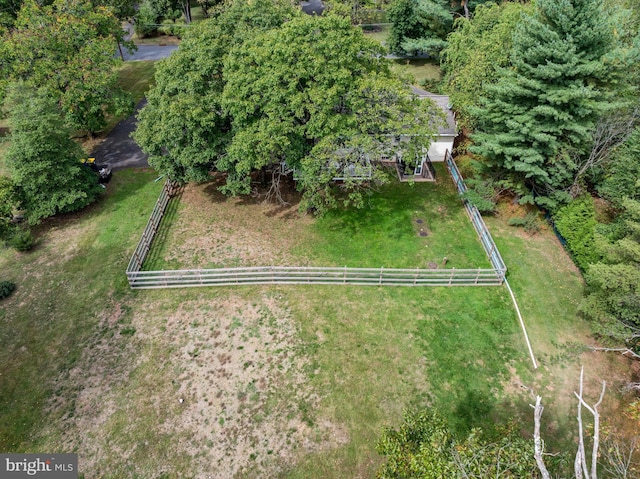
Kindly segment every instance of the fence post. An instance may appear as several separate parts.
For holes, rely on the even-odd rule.
[[[417,283],[417,279],[419,271],[419,269],[420,268],[416,267],[416,272],[415,272],[413,285],[415,286]]]
[[[347,267],[345,264],[343,272],[343,284],[346,284],[347,274]]]
[[[382,281],[383,271],[384,267],[383,266],[380,268],[379,285],[380,286],[382,285]]]

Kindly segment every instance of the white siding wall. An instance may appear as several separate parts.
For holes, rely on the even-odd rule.
[[[447,150],[452,151],[453,147],[454,137],[439,137],[434,139],[429,148],[428,154],[432,162],[443,162],[445,153]]]

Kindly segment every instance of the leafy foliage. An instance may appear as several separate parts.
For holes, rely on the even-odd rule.
[[[600,257],[600,253],[594,245],[594,235],[597,222],[595,216],[594,200],[588,195],[577,199],[565,206],[559,209],[553,217],[555,225],[559,232],[567,240],[567,246],[573,257],[576,263],[583,271],[587,269],[589,264],[597,261]]]
[[[598,186],[598,192],[616,207],[621,208],[624,198],[640,199],[640,128],[637,128],[625,144],[616,150],[613,154],[613,159],[607,166],[604,178]]]
[[[608,110],[615,107],[614,94],[620,74],[626,66],[623,56],[617,55],[619,46],[614,35],[614,26],[603,8],[600,0],[541,0],[535,3],[534,13],[524,16],[515,29],[511,54],[511,70],[500,70],[500,78],[496,84],[487,87],[487,96],[482,103],[482,108],[472,112],[478,119],[478,131],[473,137],[476,143],[472,151],[487,158],[493,167],[508,171],[515,179],[534,192],[522,198],[522,202],[535,202],[553,210],[570,197],[564,189],[572,182],[575,164],[571,156],[576,152],[584,152],[588,149],[592,130],[599,117]]]
[[[501,439],[496,442],[487,441],[483,436],[481,430],[475,429],[464,439],[458,441],[450,431],[447,424],[437,412],[428,410],[412,414],[405,414],[403,422],[398,430],[386,429],[378,444],[378,452],[388,458],[376,477],[382,479],[406,478],[423,479],[439,478],[500,477],[508,478],[539,477],[533,456],[533,444],[509,430],[503,432]]]
[[[360,29],[353,28],[347,19],[334,16],[315,18],[304,16],[286,23],[281,28],[256,36],[249,45],[245,44],[232,50],[225,65],[223,107],[233,119],[233,138],[227,149],[227,155],[217,165],[220,170],[232,172],[226,186],[232,192],[248,193],[250,171],[284,161],[297,172],[305,206],[319,211],[332,204],[333,177],[346,176],[341,187],[350,194],[345,202],[360,205],[359,187],[364,181],[344,173],[345,165],[356,172],[365,170],[381,153],[391,149],[391,134],[425,135],[433,130],[435,121],[433,104],[415,98],[409,88],[394,76],[378,45],[364,37]],[[374,175],[373,180],[383,181],[382,175]],[[423,135],[416,141],[426,141]]]
[[[81,165],[80,159],[85,155],[79,145],[70,139],[69,132],[64,126],[63,117],[56,100],[41,90],[36,91],[26,88],[15,88],[10,93],[8,100],[10,106],[11,144],[5,159],[13,180],[23,200],[29,222],[36,223],[43,218],[62,212],[74,211],[85,206],[95,200],[100,190],[96,175],[89,169]]]
[[[32,249],[34,245],[34,239],[32,234],[30,230],[28,229],[17,228],[14,232],[10,239],[9,243],[11,247],[18,251],[23,252],[28,251]]]
[[[478,106],[479,97],[486,95],[485,87],[494,83],[500,77],[501,69],[509,65],[513,32],[523,13],[533,10],[530,4],[506,2],[499,4],[490,3],[478,6],[472,20],[461,18],[456,21],[454,30],[447,38],[447,47],[442,51],[441,62],[446,86],[452,105],[456,109],[458,125],[470,128],[476,124],[476,117],[472,114],[471,109]]]
[[[222,111],[221,98],[224,82],[222,77],[224,60],[233,45],[240,44],[258,31],[277,27],[284,21],[298,14],[288,3],[262,0],[252,2],[234,1],[217,16],[190,28],[179,49],[159,65],[156,71],[156,85],[148,94],[148,104],[138,115],[139,123],[133,136],[136,141],[149,156],[149,164],[176,181],[203,181],[224,151],[230,137],[230,118]]]
[[[1,300],[8,297],[12,294],[16,287],[16,285],[14,282],[6,280],[2,280],[1,282],[0,280],[0,300]]]
[[[450,11],[450,2],[438,0],[396,0],[388,9],[388,20],[392,24],[388,41],[389,50],[393,53],[401,54],[410,53],[426,53],[435,57],[446,44],[445,37],[451,30],[453,22],[453,17]]]
[[[156,88],[149,94],[149,104],[139,115],[140,123],[134,137],[150,156],[150,163],[161,172],[178,181],[204,181],[213,168],[229,173],[222,191],[232,195],[249,193],[251,172],[269,167],[295,169],[299,178],[298,186],[304,193],[304,207],[320,211],[337,203],[333,177],[348,176],[341,185],[343,203],[361,205],[360,189],[370,181],[382,181],[385,177],[376,170],[371,178],[355,175],[343,175],[344,171],[365,172],[374,160],[394,147],[393,135],[414,135],[406,145],[397,143],[395,147],[409,152],[427,144],[441,117],[430,101],[420,101],[411,94],[409,87],[392,73],[379,45],[365,37],[360,29],[352,27],[348,18],[333,15],[317,18],[301,15],[287,5],[267,1],[246,3],[238,0],[216,17],[195,28],[178,51],[158,69]]]
[[[638,332],[640,325],[640,201],[627,199],[623,201],[623,213],[622,218],[626,226],[626,233],[622,238],[610,243],[600,237],[601,247],[604,252],[604,259],[590,266],[585,276],[588,287],[588,294],[581,306],[581,310],[586,317],[593,320],[597,332],[602,336],[626,342],[629,347],[640,353],[640,336]]]
[[[8,177],[0,176],[0,239],[6,238],[12,232],[13,228],[12,220],[14,212],[19,206],[18,194],[15,186],[12,180]]]
[[[3,66],[9,79],[16,81],[21,80],[35,88],[44,88],[59,102],[67,123],[70,127],[95,133],[105,126],[105,114],[121,115],[131,111],[133,106],[130,98],[123,90],[116,87],[117,74],[116,67],[122,62],[114,54],[116,42],[121,41],[124,33],[117,17],[106,7],[94,7],[86,0],[57,0],[49,5],[41,5],[33,0],[27,0],[19,13],[14,28],[6,34],[3,43],[5,58]]]

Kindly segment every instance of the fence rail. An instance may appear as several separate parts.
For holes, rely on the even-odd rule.
[[[154,238],[166,210],[167,205],[171,197],[174,195],[178,188],[178,185],[168,180],[165,183],[144,230],[127,268],[127,274],[141,270]]]
[[[220,286],[258,284],[338,284],[384,286],[453,286],[498,285],[502,284],[503,273],[490,269],[410,269],[323,267],[293,267],[265,266],[261,267],[159,271],[128,271],[127,275],[132,288],[140,289],[209,286]]]
[[[363,268],[331,267],[293,267],[271,266],[233,268],[171,270],[159,271],[143,271],[142,268],[171,196],[176,192],[177,186],[168,180],[164,186],[126,271],[129,284],[132,289],[142,289],[271,284],[304,284],[392,286],[480,286],[501,285],[505,279],[506,267],[477,209],[465,200],[464,205],[492,265],[493,269],[417,269]],[[460,194],[467,190],[463,179],[448,150],[444,159]]]
[[[464,203],[465,209],[474,227],[482,245],[493,267],[497,272],[502,270],[502,276],[503,280],[507,269],[505,264],[495,244],[489,231],[486,226],[478,209],[467,200],[463,199]],[[449,151],[445,152],[445,163],[458,190],[461,195],[467,191],[463,178],[458,168]]]

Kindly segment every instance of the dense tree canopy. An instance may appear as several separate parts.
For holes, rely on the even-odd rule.
[[[43,218],[62,212],[74,211],[85,206],[95,200],[100,190],[96,174],[79,162],[84,154],[78,144],[71,140],[56,99],[52,97],[44,90],[34,90],[21,85],[11,91],[8,97],[8,104],[10,108],[11,143],[5,158],[13,182],[18,190],[30,223],[36,223]]]
[[[191,28],[176,52],[159,64],[156,73],[156,85],[148,94],[148,104],[139,114],[139,122],[134,137],[146,153],[150,155],[149,161],[157,170],[177,181],[204,181],[224,152],[230,137],[230,118],[222,111],[221,97],[224,86],[223,75],[224,59],[233,45],[241,43],[259,31],[278,27],[282,22],[299,14],[289,2],[274,2],[261,0],[252,2],[234,1],[219,15]]]
[[[502,71],[498,84],[489,87],[482,109],[477,111],[479,120],[478,131],[474,137],[476,145],[473,151],[487,158],[492,166],[509,171],[518,184],[525,185],[531,194],[523,192],[523,201],[535,201],[539,204],[553,208],[560,202],[570,199],[565,188],[572,183],[575,167],[574,156],[588,152],[594,126],[601,115],[616,106],[622,96],[616,94],[620,73],[626,65],[623,56],[618,56],[615,28],[599,0],[541,0],[536,2],[533,14],[525,16],[515,29],[511,54],[511,69]]]
[[[105,126],[105,114],[110,113],[120,115],[132,110],[131,98],[116,86],[117,73],[115,69],[121,61],[113,55],[118,41],[122,41],[123,31],[119,21],[107,7],[96,7],[84,0],[57,0],[50,5],[41,5],[33,0],[27,0],[20,11],[14,27],[7,32],[3,40],[3,58],[0,68],[4,69],[5,79],[20,80],[37,89],[44,88],[58,101],[65,116],[66,123],[73,128],[95,133]]]
[[[450,10],[450,2],[446,0],[397,0],[388,8],[388,20],[392,24],[388,41],[389,50],[393,53],[401,54],[408,53],[427,53],[435,57],[446,44],[445,38],[451,30],[453,22],[453,16]]]
[[[414,414],[405,414],[404,421],[397,430],[391,429],[386,430],[378,444],[378,452],[386,457],[386,461],[376,477],[380,479],[419,479],[448,478],[452,479],[501,477],[514,479],[539,477],[533,453],[533,441],[526,440],[513,431],[505,430],[498,441],[493,442],[484,438],[480,430],[473,430],[467,437],[460,439],[456,438],[449,428],[445,420],[436,412],[427,410]]]
[[[599,249],[605,253],[603,261],[590,265],[585,277],[588,287],[588,295],[581,307],[586,317],[593,320],[597,332],[603,336],[625,342],[628,347],[640,355],[640,201],[628,198],[623,201],[623,211],[620,217],[622,231],[618,233],[619,238],[611,240],[602,237]]]
[[[486,94],[486,86],[496,82],[504,68],[509,66],[513,33],[523,12],[531,12],[531,4],[505,2],[500,4],[491,3],[477,6],[472,19],[460,18],[456,21],[455,29],[447,38],[447,47],[442,51],[441,62],[446,90],[455,111],[458,124],[465,127],[473,127],[476,123],[476,119],[472,112],[473,107],[478,107],[480,98]]]
[[[246,3],[239,0],[217,18],[207,21],[185,40],[178,52],[159,68],[156,87],[149,96],[149,104],[141,113],[136,140],[150,156],[152,166],[180,181],[203,180],[211,169],[228,172],[227,183],[222,190],[230,194],[249,193],[251,171],[286,163],[286,169],[296,169],[299,188],[304,192],[305,206],[319,210],[334,203],[332,179],[345,167],[356,169],[366,166],[391,147],[393,134],[417,135],[406,146],[412,149],[418,140],[427,145],[438,118],[433,103],[419,101],[391,71],[379,45],[365,38],[360,30],[351,26],[349,19],[332,15],[318,18],[300,15],[290,8],[267,1]],[[354,194],[348,200],[357,202],[359,188],[366,180],[344,182],[343,188]]]

